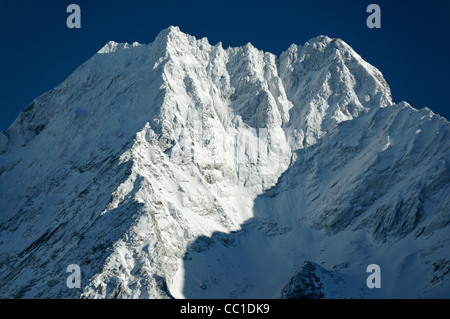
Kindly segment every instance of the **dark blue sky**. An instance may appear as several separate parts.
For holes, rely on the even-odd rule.
[[[36,97],[55,87],[80,65],[94,54],[108,41],[149,43],[153,41],[160,30],[171,25],[178,25],[183,32],[191,34],[198,38],[207,37],[212,44],[222,41],[224,47],[245,45],[248,41],[260,49],[278,54],[287,49],[291,43],[304,44],[308,39],[322,34],[343,39],[367,61],[381,70],[390,86],[395,103],[404,100],[416,108],[427,107],[450,120],[450,104],[447,95],[450,90],[450,1],[442,0],[410,1],[394,0],[387,1],[343,0],[289,1],[285,0],[265,1],[187,1],[154,1],[132,0],[125,1],[75,0],[66,1],[0,0],[0,130],[6,129],[21,111]],[[81,7],[81,29],[67,29],[66,24],[66,8],[73,2]],[[381,29],[369,29],[366,25],[367,16],[366,9],[371,2],[381,6]]]

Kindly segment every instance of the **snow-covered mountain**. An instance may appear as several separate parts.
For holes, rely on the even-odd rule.
[[[0,298],[233,298],[405,298],[450,296],[450,150],[448,121],[425,108],[417,111],[405,102],[393,103],[389,87],[380,71],[366,62],[342,40],[319,36],[301,46],[293,45],[278,57],[249,45],[224,49],[221,43],[212,46],[205,38],[199,40],[170,26],[148,45],[109,42],[56,88],[34,100],[0,136]],[[81,268],[81,288],[68,289],[66,267],[75,263]],[[367,265],[378,264],[381,269],[381,288],[366,287]]]

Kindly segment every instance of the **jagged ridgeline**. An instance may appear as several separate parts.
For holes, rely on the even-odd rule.
[[[381,72],[366,62],[342,40],[319,36],[302,45],[292,45],[278,57],[251,46],[224,48],[171,27],[160,32],[155,41],[147,45],[110,42],[54,89],[35,99],[0,136],[0,298],[386,298],[449,297],[450,285],[449,223],[450,219],[449,122],[425,108],[417,110],[405,102],[395,103]],[[372,263],[381,268],[381,288],[367,288],[367,268]],[[67,266],[76,264],[81,271],[80,288],[66,285]]]

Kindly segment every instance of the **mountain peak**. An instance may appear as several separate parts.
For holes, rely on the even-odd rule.
[[[114,41],[110,41],[104,45],[98,52],[98,53],[103,54],[114,52],[115,52],[119,44],[120,43],[118,43]]]
[[[365,261],[383,266],[384,298],[394,289],[399,297],[449,295],[448,233],[450,208],[448,166],[450,133],[448,122],[402,103],[393,104],[381,73],[365,61],[341,40],[319,35],[302,46],[293,45],[278,58],[249,44],[224,50],[219,44],[213,48],[205,38],[198,39],[171,25],[147,45],[110,42],[55,89],[35,99],[0,137],[0,298],[116,298],[200,297],[267,298],[279,295],[281,286],[292,296],[327,296],[337,279],[355,287],[350,291],[337,291],[339,296],[358,297],[365,280],[354,280],[366,275]],[[60,271],[74,262],[82,270],[82,289],[68,289]],[[313,293],[298,294],[312,285]],[[399,275],[411,280],[399,284]],[[412,292],[410,281],[418,284]]]
[[[172,26],[172,25],[160,31],[157,36],[156,39],[164,39],[177,37],[182,36],[186,36],[186,34],[182,32],[178,26]]]
[[[153,43],[160,44],[166,47],[173,45],[178,45],[182,42],[189,38],[195,39],[195,37],[189,35],[181,31],[178,26],[169,26],[169,27],[160,31],[156,37]],[[131,45],[127,42],[121,43],[114,41],[109,41],[97,52],[100,54],[104,54],[116,52],[118,50],[123,49],[127,49],[131,47],[141,46],[142,44],[134,41]]]
[[[308,43],[312,44],[313,43],[321,43],[326,45],[333,41],[337,40],[341,40],[337,38],[332,38],[325,35],[320,35],[315,37],[314,37],[309,40]]]
[[[178,26],[169,26],[168,28],[164,29],[161,31],[159,33],[156,37],[154,43],[160,43],[167,46],[172,45],[179,45],[183,42],[185,42],[189,40],[190,39],[195,39],[195,37],[182,32]]]

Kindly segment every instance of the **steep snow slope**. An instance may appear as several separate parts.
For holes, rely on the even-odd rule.
[[[176,26],[162,31],[149,45],[108,43],[55,89],[36,99],[0,137],[0,296],[4,298],[58,298],[280,297],[286,284],[303,280],[299,276],[315,272],[325,281],[321,287],[324,297],[401,296],[442,296],[449,291],[448,271],[449,175],[448,122],[428,110],[417,111],[405,103],[393,104],[389,88],[379,70],[368,64],[343,41],[320,36],[301,46],[293,45],[279,57],[260,51],[250,45],[225,49],[182,33]],[[376,291],[366,289],[366,265],[378,262],[383,270],[383,288]],[[80,264],[82,274],[82,289],[67,289],[67,265]]]
[[[289,281],[311,282],[307,277],[298,279],[297,269],[307,260],[324,267],[316,277],[324,277],[323,272],[330,273],[310,296],[322,295],[329,298],[343,297],[362,298],[410,298],[425,297],[448,298],[449,237],[448,233],[449,215],[449,166],[448,123],[427,110],[416,111],[404,102],[387,108],[381,108],[357,119],[343,122],[324,136],[314,146],[296,151],[292,165],[281,177],[276,186],[260,195],[255,201],[253,218],[244,224],[241,231],[228,235],[217,233],[212,236],[208,250],[200,254],[190,251],[185,263],[186,280],[185,295],[195,297],[239,296],[249,298],[259,297],[270,298],[306,295],[287,288],[280,292]],[[374,263],[381,267],[382,289],[368,289],[366,267]],[[262,247],[255,251],[254,246]]]
[[[250,47],[225,51],[220,45],[213,47],[205,39],[197,40],[172,27],[162,31],[151,45],[109,43],[58,87],[35,100],[2,135],[2,213],[1,252],[2,274],[0,279],[6,289],[2,290],[3,296],[22,297],[54,296],[75,298],[81,292],[65,288],[65,267],[71,263],[79,264],[83,272],[84,297],[164,297],[169,292],[159,289],[171,283],[188,243],[201,235],[238,229],[240,224],[252,216],[252,198],[274,184],[278,175],[288,166],[290,151],[281,129],[266,130],[260,145],[265,146],[263,157],[258,158],[251,146],[258,131],[248,129],[247,121],[265,129],[279,117],[278,104],[269,102],[262,106],[253,101],[247,101],[248,107],[263,107],[260,118],[241,115],[235,109],[256,91],[266,97],[271,95],[264,72],[244,67],[252,63],[272,63],[275,72],[274,57]],[[249,72],[244,81],[235,71]],[[230,96],[239,91],[239,99]],[[236,149],[236,154],[227,152]]]

